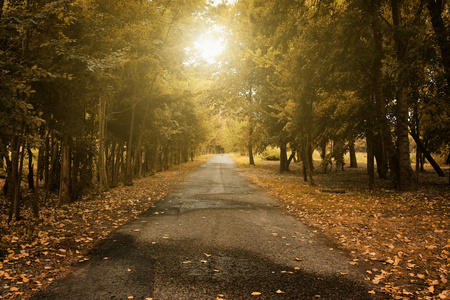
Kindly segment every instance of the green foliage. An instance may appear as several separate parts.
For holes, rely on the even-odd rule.
[[[260,153],[259,155],[263,160],[272,161],[276,161],[280,160],[280,149],[278,148],[268,146],[265,150]]]

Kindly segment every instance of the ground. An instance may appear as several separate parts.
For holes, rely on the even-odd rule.
[[[292,165],[293,172],[279,174],[277,162],[265,162],[256,167],[248,167],[239,162],[244,173],[256,183],[284,203],[286,209],[292,214],[332,239],[337,249],[349,250],[353,258],[352,264],[366,269],[366,279],[375,283],[378,289],[373,292],[387,292],[395,298],[440,299],[450,299],[448,278],[450,246],[449,216],[450,210],[450,191],[447,178],[440,179],[430,170],[421,175],[422,187],[417,193],[398,193],[391,189],[388,182],[377,181],[375,190],[368,192],[364,168],[355,169],[316,175],[317,186],[310,186],[298,175],[298,165]],[[26,220],[6,226],[6,212],[2,210],[0,229],[0,299],[25,299],[58,278],[70,272],[72,263],[88,259],[85,255],[100,241],[109,235],[111,231],[143,212],[160,199],[166,196],[189,171],[196,168],[201,162],[195,162],[174,170],[136,181],[133,187],[119,187],[107,193],[94,196],[69,206],[54,208],[51,204],[43,209],[39,220],[35,221],[25,212]],[[346,194],[325,192],[343,188]]]
[[[374,191],[368,191],[366,170],[363,165],[356,169],[345,168],[345,171],[336,171],[326,174],[315,174],[316,186],[311,186],[304,182],[300,173],[299,165],[295,164],[291,166],[292,172],[280,174],[278,162],[262,162],[256,167],[249,167],[246,163],[248,158],[242,157],[235,159],[253,181],[284,202],[285,207],[304,222],[316,228],[335,241],[337,247],[351,252],[355,264],[362,264],[366,269],[366,278],[379,286],[379,290],[387,292],[395,298],[442,299],[450,299],[449,277],[450,263],[450,190],[447,178],[439,178],[431,168],[420,174],[421,187],[418,192],[399,193],[393,190],[390,182],[377,179]]]
[[[87,255],[98,243],[106,238],[113,230],[135,218],[165,196],[192,170],[196,168],[207,159],[203,158],[174,168],[170,171],[162,172],[150,177],[134,181],[134,185],[130,187],[121,186],[105,193],[93,195],[71,205],[59,207],[55,207],[56,199],[51,199],[41,210],[39,220],[33,219],[29,210],[25,209],[22,215],[25,220],[7,225],[6,198],[0,198],[0,270],[0,299],[26,299],[38,291],[46,287],[53,281],[71,272],[71,266],[77,262],[88,260]]]

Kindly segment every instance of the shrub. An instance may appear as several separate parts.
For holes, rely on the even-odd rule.
[[[280,152],[279,148],[275,148],[270,146],[268,146],[263,152],[258,155],[264,160],[273,161],[281,160],[280,159]]]

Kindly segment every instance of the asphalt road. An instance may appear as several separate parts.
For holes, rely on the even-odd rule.
[[[362,271],[349,264],[350,259],[344,253],[332,248],[322,236],[291,216],[286,215],[279,203],[248,182],[239,172],[232,160],[226,154],[213,157],[189,176],[164,200],[135,220],[119,228],[114,234],[91,253],[90,260],[78,265],[75,272],[65,279],[55,282],[47,289],[36,295],[34,299],[196,299],[374,299],[368,291],[373,289],[364,283]]]

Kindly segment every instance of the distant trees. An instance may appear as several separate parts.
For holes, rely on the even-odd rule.
[[[72,202],[88,187],[97,184],[99,189],[106,190],[122,182],[130,186],[135,178],[164,169],[192,158],[201,145],[212,141],[226,143],[229,149],[249,153],[251,164],[253,154],[269,145],[281,148],[280,172],[287,171],[294,156],[303,161],[305,179],[314,184],[313,149],[320,149],[325,172],[333,159],[337,167],[343,167],[343,154],[350,151],[355,167],[354,144],[357,139],[366,138],[369,186],[373,187],[375,170],[380,178],[391,178],[398,190],[414,190],[417,186],[417,173],[424,158],[432,160],[430,152],[448,156],[450,151],[449,52],[449,33],[448,2],[435,0],[411,1],[392,0],[340,1],[242,0],[231,6],[206,6],[204,1],[47,0],[43,1],[0,1],[0,164],[7,178],[3,190],[10,200],[8,209],[9,219],[20,219],[22,181],[32,191],[30,203],[36,216],[51,191],[58,192],[60,205]],[[227,40],[228,50],[215,65],[197,63],[187,66],[184,59],[187,44],[192,42],[202,19],[208,26],[215,18],[224,28],[221,33]],[[416,174],[410,166],[410,135],[418,146]],[[208,133],[220,127],[226,128],[213,136]]]
[[[260,99],[254,119],[263,129],[258,132],[266,133],[258,137],[263,143],[281,147],[280,171],[286,170],[286,145],[297,151],[304,162],[305,178],[308,170],[309,178],[313,183],[312,149],[319,149],[323,160],[322,167],[326,169],[331,158],[342,165],[344,152],[353,151],[356,138],[366,137],[368,148],[369,187],[373,187],[375,159],[379,178],[391,178],[398,190],[413,190],[417,188],[417,174],[412,171],[410,157],[410,135],[414,136],[415,142],[424,150],[448,155],[450,142],[447,137],[450,123],[448,100],[449,95],[448,58],[448,3],[441,1],[402,1],[398,0],[344,1],[299,1],[249,0],[238,2],[231,14],[235,31],[229,35],[231,43],[242,50],[233,62],[246,61],[247,74],[252,71],[254,94]],[[245,27],[247,31],[246,39],[242,39],[239,29]],[[327,153],[328,144],[333,144],[332,153]],[[242,95],[242,91],[235,89],[235,95]],[[242,76],[241,71],[230,75]],[[356,163],[353,152],[352,167]]]
[[[6,173],[6,183],[2,189],[10,200],[9,219],[20,220],[22,179],[28,175],[28,187],[34,191],[33,208],[36,216],[40,206],[45,205],[50,191],[59,191],[59,205],[66,204],[76,200],[83,191],[97,182],[102,190],[115,186],[121,181],[130,185],[133,178],[168,168],[192,158],[206,138],[205,118],[188,86],[182,79],[186,25],[202,1],[186,4],[182,1],[139,1],[107,0],[70,1],[66,0],[48,1],[21,0],[17,1],[1,1],[0,34],[0,159]]]

